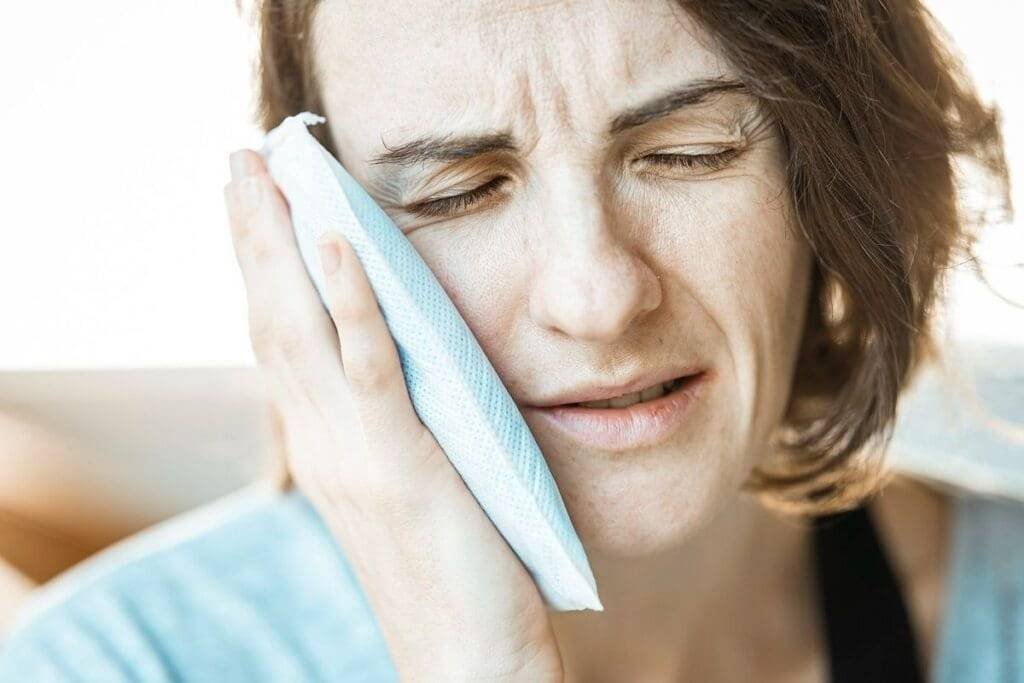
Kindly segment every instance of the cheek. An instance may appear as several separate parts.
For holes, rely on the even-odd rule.
[[[690,264],[698,291],[707,293],[706,302],[715,304],[718,317],[749,329],[779,320],[783,311],[792,300],[790,289],[803,260],[803,245],[790,228],[789,216],[782,200],[765,184],[750,178],[737,178],[716,188],[694,220],[692,249],[700,255],[700,262]]]
[[[484,226],[468,222],[460,225],[430,227],[410,232],[409,239],[435,275],[500,376],[507,377],[522,373],[527,367],[515,367],[514,343],[521,319],[525,298],[524,288],[529,264],[527,258],[510,258],[509,254],[522,253],[522,247],[513,244],[518,238],[511,232],[494,225]]]
[[[809,270],[809,248],[793,227],[787,200],[767,184],[751,181],[744,184],[743,190],[730,194],[731,201],[720,215],[708,217],[708,234],[715,235],[715,246],[707,245],[715,272],[701,271],[706,280],[704,287],[715,296],[713,314],[724,330],[737,372],[737,381],[744,396],[743,404],[749,412],[747,423],[752,444],[765,444],[784,414],[803,325]]]
[[[736,352],[746,352],[762,366],[788,379],[801,334],[810,270],[810,249],[795,227],[787,197],[768,184],[750,179],[718,205],[729,208],[707,218],[707,234],[715,236],[715,245],[706,245],[715,272],[702,271],[708,291],[716,292],[719,308],[717,316],[746,347]]]
[[[792,229],[786,195],[779,193],[780,179],[767,176],[763,179],[752,174],[739,174],[706,181],[668,183],[636,195],[631,220],[642,226],[644,247],[649,258],[720,325],[735,334],[780,319],[780,315],[792,302],[792,287],[806,267],[806,244]]]
[[[709,338],[717,349],[716,359],[723,374],[722,399],[731,406],[727,412],[741,441],[747,444],[751,452],[762,452],[785,409],[802,329],[811,251],[793,228],[787,194],[778,192],[783,179],[768,173],[761,175],[745,174],[688,184],[670,197],[668,190],[650,215],[656,218],[651,227],[662,236],[656,240],[659,266],[672,277],[688,305],[700,310],[677,312],[704,321]]]

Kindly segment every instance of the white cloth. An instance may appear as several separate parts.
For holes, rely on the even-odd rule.
[[[288,201],[300,253],[323,301],[323,281],[315,242],[326,230],[338,230],[352,245],[368,277],[396,345],[411,400],[420,419],[432,433],[487,515],[531,574],[545,602],[555,610],[602,609],[590,565],[545,460],[519,410],[462,317],[422,258],[397,226],[305,127],[326,121],[322,117],[306,112],[288,118],[267,134],[262,151],[270,173]]]

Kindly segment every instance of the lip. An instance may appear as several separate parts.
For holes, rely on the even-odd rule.
[[[598,384],[580,387],[529,405],[535,408],[547,408],[560,407],[566,404],[609,399],[626,394],[635,393],[654,385],[663,383],[673,379],[699,373],[702,369],[698,367],[674,366],[652,371],[635,378],[628,383],[617,386]]]
[[[623,408],[589,408],[578,406],[561,405],[546,407],[523,406],[524,413],[535,416],[566,436],[588,447],[608,451],[623,451],[656,445],[665,441],[683,426],[693,406],[705,392],[712,378],[711,370],[703,370],[685,379],[682,385],[672,392],[650,401],[642,402]]]

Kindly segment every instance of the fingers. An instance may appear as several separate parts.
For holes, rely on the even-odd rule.
[[[275,294],[285,297],[291,311],[298,315],[310,316],[316,310],[303,295],[312,290],[295,245],[287,202],[268,175],[263,157],[250,150],[242,150],[232,155],[232,180],[225,188],[225,197],[235,250],[250,299],[255,297],[258,303],[272,301]]]
[[[408,393],[396,345],[377,302],[375,294],[357,255],[345,238],[337,232],[329,232],[320,239],[319,248],[325,279],[326,300],[337,331],[343,368],[351,398],[362,425],[364,440],[373,446],[373,455],[367,463],[367,474],[384,495],[410,495],[409,486],[417,489],[411,494],[417,496],[429,487],[432,476],[449,476],[451,465],[415,412]]]
[[[430,432],[418,418],[407,391],[398,352],[361,263],[349,243],[338,233],[328,233],[320,248],[327,306],[326,312],[309,277],[296,244],[287,202],[268,174],[262,156],[245,149],[232,157],[234,179],[225,189],[233,242],[247,291],[253,349],[277,394],[287,393],[278,407],[289,425],[288,456],[295,479],[324,484],[336,492],[338,483],[347,489],[344,495],[372,496],[376,502],[405,510],[428,501],[433,481],[459,479]],[[344,453],[336,452],[338,443],[353,445]]]
[[[236,256],[243,275],[249,307],[250,331],[254,353],[262,364],[278,367],[281,372],[291,376],[290,384],[298,393],[337,392],[341,383],[341,368],[333,326],[319,299],[302,262],[294,236],[287,202],[269,175],[263,157],[252,150],[242,150],[231,156],[233,178],[224,191]]]

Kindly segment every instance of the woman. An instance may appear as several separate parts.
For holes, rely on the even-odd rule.
[[[331,315],[322,310],[294,246],[286,203],[252,150],[236,152],[225,197],[248,296],[253,344],[274,404],[285,458],[298,492],[247,499],[241,512],[207,512],[203,525],[178,522],[87,571],[30,620],[0,669],[97,679],[338,680],[509,678],[519,680],[905,680],[972,670],[937,648],[938,632],[964,613],[943,613],[951,508],[944,493],[904,481],[887,488],[882,459],[898,399],[919,365],[934,354],[932,313],[945,269],[971,248],[973,227],[958,207],[951,162],[963,154],[1006,180],[996,116],[980,104],[919,4],[872,1],[593,3],[350,3],[297,0],[262,4],[260,118],[266,129],[299,110],[323,113],[329,126],[312,129],[401,227],[445,287],[523,412],[548,462],[593,567],[605,611],[552,612],[411,408],[392,341],[357,258],[339,236],[321,246]],[[666,427],[647,405],[565,407],[637,392],[679,377],[689,405]],[[828,583],[861,562],[900,590],[862,612]],[[865,544],[864,557],[840,547],[846,538]],[[865,621],[840,628],[853,612]]]

